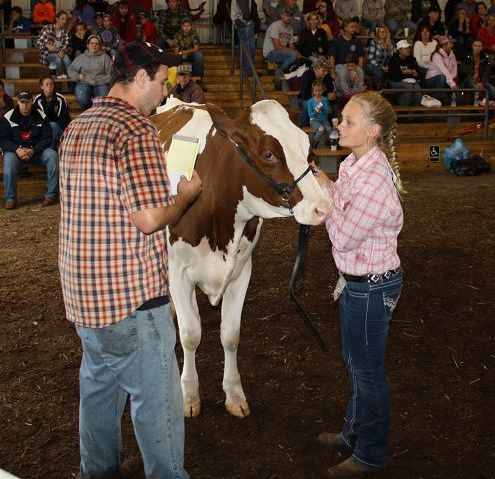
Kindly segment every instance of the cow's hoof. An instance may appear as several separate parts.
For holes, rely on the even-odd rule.
[[[184,406],[184,416],[187,418],[195,417],[199,416],[199,415],[201,411],[201,404],[199,400],[198,402],[190,403],[185,403]]]
[[[227,410],[231,415],[241,419],[246,417],[250,415],[250,409],[248,404],[247,401],[241,401],[240,403],[232,404],[227,404],[226,402],[226,408]]]

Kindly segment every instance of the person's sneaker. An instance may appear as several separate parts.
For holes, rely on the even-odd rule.
[[[47,207],[55,205],[57,202],[58,201],[50,197],[46,196],[41,206],[43,207]]]
[[[8,199],[10,200],[6,200],[5,205],[5,209],[8,210],[14,210],[16,207],[16,201],[14,200]]]
[[[336,449],[342,447],[348,447],[343,440],[342,437],[339,433],[323,432],[317,437],[317,441],[319,444],[331,449]]]
[[[56,78],[59,79],[66,79],[68,78],[66,74],[59,74],[61,75],[57,75]]]
[[[327,478],[337,479],[352,478],[359,478],[363,477],[368,474],[381,470],[381,468],[372,468],[362,465],[357,462],[351,457],[350,457],[339,464],[328,469],[325,474]]]

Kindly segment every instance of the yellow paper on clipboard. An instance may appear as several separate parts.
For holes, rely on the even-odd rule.
[[[181,176],[185,176],[189,180],[191,179],[199,147],[199,138],[173,134],[171,144],[167,156],[167,171],[171,185],[172,195],[177,195],[177,187],[180,180]]]

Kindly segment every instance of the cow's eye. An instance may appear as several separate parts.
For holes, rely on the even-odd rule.
[[[271,151],[265,151],[263,154],[263,158],[267,160],[270,160],[274,158],[274,157]]]

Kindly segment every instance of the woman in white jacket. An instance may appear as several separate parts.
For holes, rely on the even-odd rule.
[[[111,58],[101,49],[102,43],[99,35],[89,35],[87,42],[88,49],[82,54],[76,57],[68,69],[68,74],[71,79],[77,81],[75,91],[76,100],[83,109],[87,109],[91,107],[93,98],[99,96],[107,96],[109,89],[110,77],[112,62]]]
[[[425,83],[425,88],[449,88],[455,91],[458,87],[456,82],[457,72],[457,61],[453,49],[453,40],[447,36],[440,36],[438,40],[438,44],[433,54],[426,74]],[[441,101],[446,99],[448,95],[443,93],[431,95]]]
[[[416,40],[414,43],[413,54],[419,66],[419,78],[421,86],[424,86],[425,77],[431,61],[431,57],[437,46],[437,41],[431,38],[431,30],[427,27],[423,27],[416,35]]]

